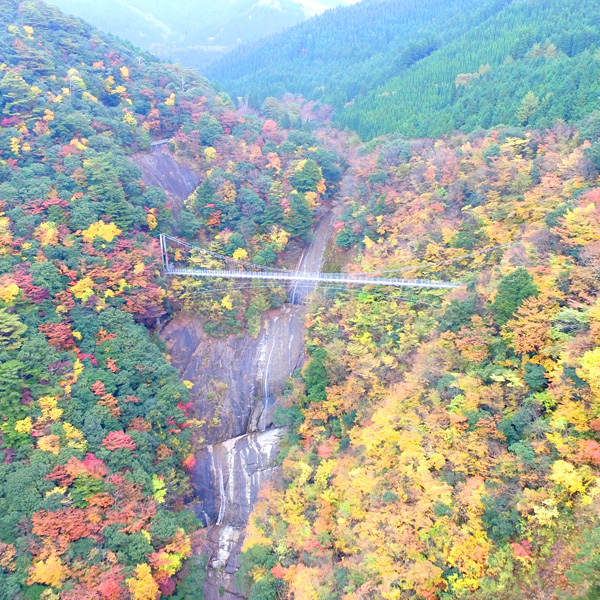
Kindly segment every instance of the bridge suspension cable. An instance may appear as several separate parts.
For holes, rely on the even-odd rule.
[[[369,273],[332,273],[296,271],[266,267],[249,262],[235,260],[230,257],[199,248],[182,240],[165,234],[161,234],[160,241],[163,260],[164,274],[168,276],[178,276],[229,279],[254,279],[314,283],[331,283],[351,285],[375,285],[395,287],[403,287],[445,289],[451,289],[462,287],[464,283],[421,279],[413,280],[395,278],[375,277]],[[204,252],[229,264],[234,264],[235,269],[180,268],[172,264],[169,259],[168,242],[183,246],[189,249]],[[245,267],[258,271],[241,270]]]
[[[377,285],[399,287],[405,287],[451,289],[461,287],[465,284],[452,282],[428,280],[407,280],[394,278],[366,277],[358,274],[354,276],[341,273],[320,273],[285,271],[273,272],[269,271],[257,272],[252,272],[229,270],[192,269],[171,268],[165,271],[165,275],[176,276],[237,279],[254,279],[288,281],[298,281],[318,283],[329,283],[327,282],[366,285]]]

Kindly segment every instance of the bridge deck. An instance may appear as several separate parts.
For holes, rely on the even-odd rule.
[[[429,288],[451,289],[460,287],[464,284],[450,282],[423,280],[408,280],[392,278],[370,277],[345,273],[319,273],[284,271],[262,272],[249,272],[230,270],[184,269],[171,268],[165,270],[165,275],[172,275],[213,278],[256,279],[268,280],[291,281],[297,282],[302,281],[313,283],[335,283],[400,287]]]

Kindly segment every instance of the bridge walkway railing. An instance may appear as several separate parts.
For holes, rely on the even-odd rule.
[[[165,275],[176,276],[239,279],[253,279],[270,280],[319,283],[336,283],[401,287],[452,289],[462,287],[461,283],[427,280],[412,280],[366,276],[358,274],[342,273],[319,273],[284,271],[270,271],[258,272],[234,270],[184,269],[170,267],[165,270]]]

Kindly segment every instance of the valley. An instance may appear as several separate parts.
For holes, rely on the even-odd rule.
[[[370,0],[336,8],[237,51],[211,67],[224,88],[193,69],[172,64],[39,0],[0,0],[0,242],[0,600],[590,600],[600,596],[600,204],[599,9],[594,2],[506,2]],[[247,17],[245,5],[188,7],[205,13],[197,22],[162,5],[119,2],[112,14],[100,0],[91,7],[110,23],[127,13],[126,26],[185,46],[183,18],[190,30]],[[322,9],[325,3],[265,3],[249,6],[285,14]],[[318,285],[300,277],[316,273],[342,274],[347,285]],[[249,268],[259,277],[229,277]],[[296,273],[294,281],[281,280],[281,270]],[[399,287],[407,279],[434,284]]]
[[[276,459],[285,430],[274,426],[274,415],[287,380],[305,361],[305,316],[314,286],[295,283],[289,287],[289,301],[281,307],[264,313],[260,333],[256,338],[233,336],[217,339],[206,334],[201,320],[187,314],[178,316],[162,328],[161,337],[165,340],[172,364],[178,368],[182,379],[194,383],[190,397],[205,425],[202,434],[202,445],[197,454],[192,481],[199,505],[196,511],[207,527],[208,576],[205,585],[205,598],[240,598],[235,582],[245,529],[261,489],[279,473]],[[191,171],[179,164],[165,146],[155,148],[150,154],[140,154],[135,160],[142,169],[147,183],[157,185],[173,198],[186,199],[198,184]],[[354,176],[349,168],[342,180],[339,193],[317,224],[311,242],[303,251],[296,268],[301,272],[319,272],[333,232],[333,222],[338,218],[344,197],[352,189]],[[330,143],[323,131],[325,143]]]
[[[186,67],[192,67],[202,71],[241,44],[251,43],[282,31],[312,16],[337,5],[350,4],[353,0],[262,0],[233,0],[216,4],[203,0],[192,3],[179,0],[160,2],[153,0],[105,0],[102,4],[89,0],[50,0],[52,4],[69,14],[77,15],[99,28],[129,41],[163,60],[180,63]]]

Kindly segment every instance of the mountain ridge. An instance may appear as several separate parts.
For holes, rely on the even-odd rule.
[[[253,46],[244,46],[211,67],[207,72],[235,97],[248,93],[251,104],[258,106],[270,95],[280,95],[286,86],[294,93],[335,106],[335,122],[357,132],[366,140],[385,134],[396,133],[411,137],[439,136],[460,129],[471,131],[478,127],[526,124],[549,128],[557,118],[576,123],[596,108],[598,63],[594,53],[600,42],[598,5],[593,2],[512,2],[493,0],[483,3],[427,1],[413,15],[410,4],[397,0],[381,0],[338,9],[296,26],[283,35],[276,35]],[[516,115],[528,92],[535,94],[535,109],[523,120]],[[364,35],[357,34],[365,21],[371,23],[371,29]],[[547,64],[530,65],[530,59],[545,58]],[[428,10],[438,21],[422,20]],[[506,89],[505,97],[499,98],[493,94]],[[385,29],[394,23],[395,31]]]
[[[216,5],[206,0],[194,3],[172,0],[165,2],[133,0],[49,0],[64,11],[85,18],[91,23],[152,52],[161,59],[176,62],[202,70],[219,56],[225,54],[242,42],[250,42],[277,32],[302,21],[316,12],[327,9],[332,4],[350,0],[326,0],[322,2],[312,2],[304,0],[234,0]]]

